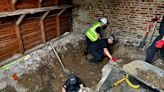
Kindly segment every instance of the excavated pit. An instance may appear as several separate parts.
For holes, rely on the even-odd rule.
[[[30,57],[29,59],[14,63],[8,70],[0,70],[1,75],[0,76],[0,85],[4,85],[0,87],[0,92],[61,92],[61,88],[67,78],[67,77],[63,71],[56,57],[48,43],[43,47],[31,53],[29,53]],[[61,37],[56,39],[52,40],[53,44],[62,60],[63,61],[65,66],[72,72],[80,77],[86,86],[95,90],[97,86],[103,75],[102,74],[102,70],[104,66],[108,63],[108,58],[103,59],[99,64],[89,64],[87,60],[84,60],[82,56],[86,46],[85,36],[83,34],[74,32],[72,33],[67,33]],[[145,56],[145,52],[136,48],[123,45],[124,44],[116,44],[112,49],[113,56],[118,58],[120,59],[117,63],[119,68],[126,64],[134,60],[144,60]],[[163,69],[164,65],[161,59],[154,59],[159,62],[156,62],[153,64]],[[15,72],[18,76],[18,80],[13,80],[11,76]],[[132,88],[124,86],[125,87],[121,89],[123,90],[130,89],[133,89]],[[123,92],[121,91],[112,91],[115,92]],[[141,91],[144,92],[151,92],[149,91]],[[108,72],[108,69],[104,70]],[[121,88],[120,85],[119,88]]]

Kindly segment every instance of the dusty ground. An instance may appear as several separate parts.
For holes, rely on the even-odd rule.
[[[63,71],[58,61],[52,51],[50,51],[50,56],[47,56],[47,58],[42,58],[41,60],[43,63],[34,71],[32,70],[27,73],[20,76],[18,81],[16,82],[22,85],[18,85],[24,87],[28,89],[28,92],[61,92],[61,88],[67,78],[67,77]],[[106,58],[102,60],[103,61],[98,64],[94,65],[88,63],[88,61],[84,60],[82,56],[84,51],[86,47],[86,44],[84,40],[81,40],[78,45],[79,47],[76,48],[73,44],[68,41],[68,45],[67,43],[64,47],[60,46],[60,44],[62,45],[63,44],[59,42],[57,45],[59,45],[57,49],[61,49],[59,53],[59,55],[67,68],[75,74],[79,76],[87,87],[92,87],[94,90],[96,87],[101,78],[101,71],[103,67],[107,62],[108,64],[108,59]],[[118,45],[115,45],[112,51],[114,57],[121,59],[122,60],[118,61],[117,62],[120,68],[121,67],[126,64],[134,60],[144,60],[145,58],[145,52],[140,50],[133,47],[131,47],[125,46],[121,44],[116,44]],[[16,92],[14,88],[10,86],[6,86],[8,87],[3,90],[0,90],[0,92]],[[154,64],[158,67],[164,67],[162,61],[159,61]],[[27,92],[25,91],[20,91],[23,92]],[[64,53],[62,51],[63,49]],[[67,48],[66,50],[64,49]],[[50,65],[48,64],[51,63]],[[124,90],[127,88],[123,89]],[[120,92],[122,91],[117,91]]]
[[[157,87],[161,88],[159,89],[164,89],[164,78],[158,76],[160,75],[157,74],[153,71],[147,71],[139,70],[138,68],[138,72],[140,76],[137,77],[142,78],[144,77],[145,78],[145,82],[146,81],[149,83],[151,83]]]
[[[28,92],[61,92],[61,88],[67,78],[68,78],[63,71],[57,59],[53,56],[50,58],[53,58],[53,65],[49,66],[49,65],[42,64],[36,71],[31,71],[27,74],[25,74],[19,78],[18,83],[22,86],[28,89]],[[64,54],[58,53],[64,63],[64,64],[70,71],[79,76],[87,87],[91,87],[94,89],[100,80],[101,78],[101,70],[103,66],[107,63],[108,59],[104,59],[105,61],[95,65],[89,64],[88,61],[84,60],[82,56],[85,48],[83,47],[80,49],[76,49],[70,44],[65,45],[68,47],[66,52]],[[10,86],[3,90],[1,91],[3,92],[17,92]],[[45,62],[49,61],[49,58],[43,58],[42,61]],[[84,44],[84,42],[81,42],[80,45]],[[52,51],[51,54],[53,53]]]

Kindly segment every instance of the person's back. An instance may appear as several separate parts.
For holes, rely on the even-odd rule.
[[[72,75],[64,84],[62,90],[62,92],[78,92],[82,87],[83,89],[83,84],[81,80],[79,79],[81,78],[76,77],[78,76]]]

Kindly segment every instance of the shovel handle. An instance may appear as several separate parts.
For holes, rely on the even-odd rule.
[[[57,57],[64,71],[65,68],[64,65],[61,60],[59,56],[51,42],[50,41],[51,48],[52,46],[53,51]]]

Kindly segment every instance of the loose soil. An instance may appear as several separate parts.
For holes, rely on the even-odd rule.
[[[138,69],[137,70],[139,74],[138,73],[139,76],[137,77],[144,79],[144,81],[148,82],[146,83],[151,83],[153,85],[160,88],[160,89],[164,89],[164,78],[159,76],[159,75],[152,71],[146,71]]]
[[[37,71],[31,71],[27,74],[25,74],[19,78],[18,83],[22,86],[29,89],[28,92],[61,92],[61,89],[64,83],[67,79],[68,77],[63,71],[59,62],[56,58],[53,57],[56,55],[52,56],[53,60],[53,65],[43,64],[39,67]],[[83,59],[83,53],[85,49],[84,43],[80,41],[79,46],[81,47],[80,49],[76,48],[71,44],[67,44],[66,46],[68,49],[63,53],[58,53],[61,58],[61,59],[66,67],[67,68],[72,72],[81,78],[82,81],[84,82],[85,86],[95,89],[99,81],[100,81],[102,72],[101,71],[103,67],[106,63],[108,63],[109,58],[105,58],[98,64],[89,64],[88,61]],[[123,45],[118,44],[112,49],[113,56],[122,60],[117,62],[120,68],[121,67],[126,64],[133,61],[134,60],[144,60],[145,58],[145,52],[132,47],[127,47]],[[14,90],[10,90],[14,88],[13,87],[9,87],[5,89],[9,91],[3,91],[6,92],[15,92]],[[45,58],[41,60],[44,62],[45,60],[47,62],[49,58]],[[163,89],[163,85],[161,85],[162,87]],[[146,73],[145,76],[147,76]],[[162,80],[164,79],[159,79]]]
[[[65,73],[64,73],[58,60],[56,59],[54,59],[54,65],[52,66],[48,66],[44,64],[36,71],[32,71],[28,74],[23,75],[19,80],[18,82],[24,87],[30,89],[28,92],[61,92],[61,89],[64,83],[67,79],[68,78]],[[107,63],[108,59],[103,59],[103,61],[98,64],[89,64],[88,61],[83,59],[83,53],[85,48],[79,49],[73,48],[69,43],[68,45],[68,49],[65,53],[65,54],[58,53],[67,69],[68,69],[75,74],[80,77],[83,82],[84,82],[85,86],[90,87],[94,89],[96,88],[96,86],[100,80],[101,78],[101,71],[103,66]],[[45,61],[48,61],[46,58],[45,59]]]

